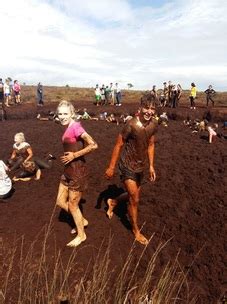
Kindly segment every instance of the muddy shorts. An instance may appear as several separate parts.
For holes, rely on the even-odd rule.
[[[143,172],[134,172],[131,170],[123,166],[119,166],[120,176],[122,182],[123,182],[128,179],[130,179],[134,181],[139,185],[141,185],[143,178]]]
[[[88,183],[87,184],[88,177],[86,176],[76,178],[72,179],[68,178],[63,174],[61,177],[60,181],[63,185],[67,186],[69,190],[74,191],[78,191],[83,192],[87,189]]]

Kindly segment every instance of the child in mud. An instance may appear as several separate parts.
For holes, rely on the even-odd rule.
[[[154,135],[157,129],[157,122],[153,118],[155,111],[153,100],[150,95],[144,95],[141,99],[141,104],[135,117],[134,117],[127,122],[118,136],[116,144],[115,144],[110,162],[105,174],[108,179],[113,177],[118,158],[120,157],[119,166],[121,179],[127,191],[115,199],[110,199],[107,201],[108,207],[107,216],[111,219],[113,215],[113,211],[119,202],[128,201],[128,210],[133,232],[137,241],[144,245],[148,245],[148,239],[141,233],[137,223],[138,213],[138,208],[140,196],[141,183],[145,166],[146,160],[148,157],[149,163],[150,180],[155,182],[156,176],[154,168]]]
[[[117,123],[115,124],[119,125],[119,118],[117,117],[116,116],[114,113],[112,113],[106,117],[106,121],[108,122]]]
[[[212,85],[207,86],[209,87],[203,92],[206,94],[206,104],[208,108],[209,102],[210,101],[212,102],[212,106],[214,106],[214,100],[213,98],[216,92],[212,87]]]
[[[49,154],[46,160],[43,160],[37,157],[33,157],[33,151],[29,143],[26,142],[25,139],[24,133],[20,132],[20,133],[15,134],[14,139],[15,142],[13,146],[13,150],[10,159],[8,160],[9,168],[10,166],[10,171],[16,170],[20,168],[21,170],[14,176],[13,180],[17,181],[18,180],[22,180],[26,181],[31,179],[31,177],[35,175],[37,180],[39,180],[41,176],[41,171],[38,169],[50,169],[52,165],[52,160],[56,158],[53,155]]]
[[[59,186],[56,204],[67,212],[70,212],[75,223],[78,235],[66,245],[70,247],[76,247],[86,240],[86,235],[83,227],[88,225],[88,221],[83,216],[80,210],[79,205],[82,195],[82,194],[87,187],[87,182],[88,174],[84,156],[94,150],[98,147],[96,143],[90,135],[85,130],[82,126],[81,123],[74,120],[75,114],[75,110],[73,106],[70,102],[64,100],[58,105],[57,112],[61,125],[65,126],[65,131],[62,137],[64,151],[64,155],[61,157],[61,161],[64,165],[64,172],[61,178]]]

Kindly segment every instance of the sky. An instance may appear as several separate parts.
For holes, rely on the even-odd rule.
[[[196,83],[198,90],[204,90],[211,83],[217,91],[227,91],[227,0],[175,0],[171,1],[161,0],[22,0],[8,0],[0,11],[1,45],[0,78],[10,77],[23,83],[36,85],[40,81],[44,85],[87,87],[118,82],[122,88],[126,88],[128,83],[132,83],[135,89],[150,89],[154,85],[161,89],[164,81],[170,80],[174,83],[180,83],[184,89],[189,89],[192,81]]]

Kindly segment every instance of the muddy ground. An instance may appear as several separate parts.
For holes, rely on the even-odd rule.
[[[189,273],[187,277],[190,290],[199,298],[196,303],[207,304],[214,304],[218,302],[227,290],[227,251],[226,232],[227,175],[226,171],[227,153],[227,141],[217,138],[213,144],[208,144],[207,133],[193,134],[189,128],[183,125],[183,120],[189,115],[193,118],[202,118],[207,109],[202,106],[193,111],[184,106],[177,109],[166,109],[171,118],[168,127],[160,126],[156,137],[155,166],[158,179],[152,184],[148,182],[146,172],[142,190],[141,201],[139,209],[139,222],[143,227],[142,231],[148,237],[154,235],[143,257],[141,268],[146,267],[146,264],[158,246],[160,239],[164,242],[170,240],[159,256],[157,266],[159,270],[167,262],[175,258],[178,253],[182,269]],[[55,110],[57,104],[47,104],[38,110],[34,104],[22,104],[8,109],[8,121],[0,121],[0,159],[6,160],[9,156],[12,150],[14,134],[18,132],[25,132],[26,140],[31,144],[35,155],[43,158],[49,153],[55,154],[56,159],[51,170],[43,170],[41,181],[19,182],[14,184],[15,191],[12,197],[5,201],[0,203],[0,234],[3,244],[8,244],[23,235],[28,243],[33,241],[44,225],[48,223],[54,207],[62,168],[59,158],[62,154],[61,136],[63,132],[62,126],[50,121],[39,121],[35,118],[38,112],[43,116],[47,114],[48,110]],[[81,245],[78,254],[78,263],[82,270],[86,268],[89,259],[94,259],[97,251],[103,241],[112,236],[111,262],[115,265],[119,265],[127,254],[133,243],[133,237],[122,207],[110,221],[105,214],[105,199],[110,195],[111,189],[119,190],[122,186],[118,174],[110,182],[104,178],[104,173],[107,166],[116,137],[122,126],[102,121],[83,121],[82,124],[97,142],[99,146],[98,150],[86,157],[90,172],[89,189],[83,196],[84,200],[82,206],[85,215],[89,222],[89,226],[86,230],[87,241]],[[53,227],[52,234],[56,241],[56,247],[61,249],[63,257],[67,258],[73,250],[64,246],[72,239],[70,232],[70,226],[65,222],[66,218],[56,209],[53,215]],[[106,106],[104,111],[121,113],[126,112],[133,113],[137,108],[136,104],[125,104],[121,107]],[[226,119],[226,109],[219,108],[211,111],[214,120],[220,122]],[[77,102],[76,107],[82,109],[85,105],[89,112],[97,115],[102,109],[85,102]],[[141,245],[137,244],[135,248],[135,256],[141,252]],[[50,257],[52,253],[49,247]]]

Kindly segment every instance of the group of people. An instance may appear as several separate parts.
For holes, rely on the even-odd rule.
[[[1,77],[0,79],[0,104],[1,108],[5,109],[5,107],[10,107],[12,99],[16,105],[21,103],[21,99],[20,94],[21,88],[19,83],[17,79],[12,82],[11,78],[6,78],[4,83]]]
[[[97,84],[95,88],[95,103],[97,106],[102,105],[108,105],[108,104],[112,105],[121,106],[121,104],[122,96],[120,87],[118,83],[114,83],[116,84],[114,86],[113,83],[109,83],[111,84],[106,86],[104,84],[101,86],[100,86]]]
[[[178,83],[179,84],[174,84],[170,81],[169,80],[167,85],[167,81],[163,83],[163,89],[157,90],[155,85],[154,84],[150,92],[150,93],[153,97],[157,106],[164,107],[168,107],[175,108],[179,106],[179,102],[182,96],[182,91],[183,93],[182,86]],[[190,109],[196,110],[197,88],[194,82],[192,82],[191,85],[189,98],[190,104]],[[206,94],[206,104],[208,108],[210,101],[212,104],[213,107],[214,105],[214,97],[216,93],[217,92],[213,89],[212,85],[209,85],[207,89],[203,92]]]
[[[109,165],[105,173],[106,178],[109,179],[113,177],[118,160],[121,179],[125,187],[125,193],[114,199],[108,199],[107,204],[108,206],[107,215],[110,220],[113,216],[113,212],[118,203],[128,200],[128,212],[134,235],[136,240],[142,244],[147,245],[149,240],[142,234],[138,225],[138,209],[142,179],[146,161],[148,158],[149,164],[150,179],[153,183],[156,177],[154,166],[154,137],[157,130],[157,120],[154,119],[155,108],[150,99],[143,95],[139,108],[134,117],[127,121],[117,138],[116,142]],[[94,139],[88,134],[81,124],[81,122],[76,120],[76,110],[70,102],[64,100],[58,105],[56,113],[59,122],[65,127],[62,139],[64,153],[60,158],[64,168],[60,181],[56,203],[61,208],[72,215],[75,225],[73,233],[77,232],[76,237],[66,245],[72,247],[76,247],[86,240],[86,236],[84,228],[89,223],[82,213],[79,207],[79,203],[83,193],[87,189],[88,173],[85,159],[85,155],[97,149],[98,146]],[[41,168],[50,168],[53,157],[52,155],[44,162],[34,156],[31,146],[26,142],[23,133],[17,133],[14,138],[13,151],[7,165],[0,161],[0,198],[4,198],[9,196],[12,189],[12,182],[7,173],[20,168],[19,173],[12,179],[16,180],[27,180],[33,176],[37,179],[40,179]]]

